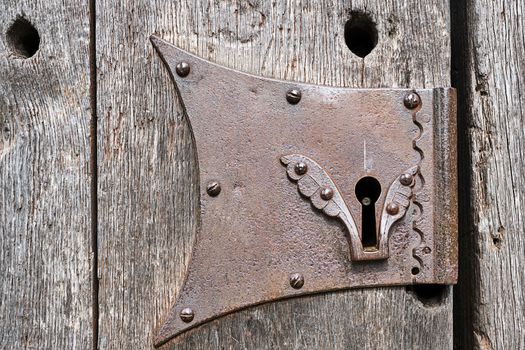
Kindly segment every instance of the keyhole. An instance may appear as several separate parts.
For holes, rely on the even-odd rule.
[[[381,192],[381,186],[378,180],[373,177],[368,176],[361,179],[357,182],[355,189],[356,196],[362,206],[362,221],[361,226],[362,236],[361,236],[363,248],[377,248],[377,234],[375,206],[376,202],[380,196]]]

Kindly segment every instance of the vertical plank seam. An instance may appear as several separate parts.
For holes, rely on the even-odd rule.
[[[471,207],[469,201],[471,197],[471,184],[470,173],[473,166],[468,132],[470,115],[468,109],[468,105],[470,86],[469,72],[470,38],[468,19],[470,4],[469,0],[450,0],[451,22],[450,26],[451,36],[451,57],[452,61],[451,78],[452,86],[457,89],[457,110],[458,116],[457,120],[458,186],[462,190],[458,192],[458,249],[459,268],[458,285],[454,288],[453,309],[453,340],[455,349],[473,348],[472,337],[473,323],[473,308],[471,304],[474,299],[475,290],[469,286],[472,286],[473,263],[470,259],[475,257],[470,231],[472,226]]]
[[[97,150],[97,93],[96,48],[96,0],[89,0],[89,59],[90,81],[90,106],[91,110],[90,131],[90,159],[91,181],[91,220],[92,278],[92,349],[98,350],[99,305],[99,291],[98,268],[98,193],[98,173]]]

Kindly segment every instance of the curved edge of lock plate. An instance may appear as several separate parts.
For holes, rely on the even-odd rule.
[[[319,246],[322,251],[284,251],[293,263],[305,258],[311,261],[331,261],[324,265],[325,271],[315,265],[305,265],[305,271],[293,271],[296,267],[288,268],[280,260],[266,261],[263,252],[272,253],[272,249],[277,249],[266,241],[260,246],[262,253],[255,256],[263,261],[258,264],[271,263],[266,265],[257,265],[260,270],[256,272],[250,271],[250,265],[243,260],[253,247],[248,239],[243,241],[244,246],[236,251],[239,256],[227,257],[217,262],[217,252],[226,252],[228,242],[219,244],[210,237],[211,231],[199,227],[188,270],[174,306],[172,307],[155,340],[155,347],[163,345],[182,333],[229,313],[271,301],[335,290],[386,285],[403,285],[416,283],[413,277],[400,260],[397,264],[401,269],[391,271],[387,265],[396,263],[395,258],[363,264],[351,264],[348,255],[343,257],[344,250],[341,246],[340,252],[332,246]],[[186,114],[196,122],[191,132],[197,131],[197,119],[206,117],[198,114],[200,106],[190,99],[199,95],[192,90],[196,85],[213,83],[218,79],[221,83],[230,82],[232,90],[249,89],[253,83],[268,97],[273,97],[268,91],[277,91],[274,96],[280,96],[292,85],[301,87],[309,97],[293,109],[300,112],[307,108],[315,108],[314,103],[324,102],[319,90],[327,96],[338,95],[368,97],[368,94],[386,99],[384,105],[391,109],[390,117],[411,115],[402,107],[402,98],[408,89],[365,90],[323,87],[300,83],[286,82],[254,76],[216,65],[178,48],[159,38],[151,36],[152,42],[169,71]],[[381,235],[388,235],[391,226],[405,215],[413,183],[409,186],[400,184],[400,177],[394,179],[392,174],[392,180],[381,215],[389,217],[381,221]],[[339,209],[350,235],[358,235],[350,211],[341,199]],[[187,60],[194,65],[196,73],[204,71],[209,74],[190,74],[188,79],[184,80],[187,73],[182,65],[178,71],[177,64]],[[296,230],[298,239],[308,240],[317,239],[318,232]],[[304,277],[304,286],[297,287],[291,280],[295,272],[301,272]],[[427,105],[432,105],[432,90],[418,90]],[[388,204],[396,202],[399,208],[387,214]],[[275,176],[276,183],[282,185],[286,180],[286,175],[282,173],[283,177]],[[283,186],[279,195],[290,194],[288,186]],[[413,175],[421,170],[416,166],[406,171]],[[324,213],[330,215],[335,213],[336,208],[330,206]],[[421,282],[436,283],[433,277],[429,275]],[[339,238],[328,237],[330,244],[340,242]],[[336,187],[326,172],[326,183]],[[388,255],[388,237],[382,240]],[[422,145],[431,154],[433,150],[428,144]],[[288,248],[292,242],[279,242]],[[274,165],[281,167],[278,156]],[[213,90],[216,95],[222,94],[222,90]],[[289,105],[278,103],[279,109]],[[230,277],[231,265],[236,269]],[[425,111],[432,116],[432,107]],[[342,197],[338,190],[334,197]],[[187,105],[197,109],[186,110]],[[206,81],[211,76],[215,81]],[[430,135],[436,132],[429,128]],[[358,236],[355,241],[361,244]],[[324,196],[331,196],[328,191]],[[221,227],[228,234],[227,228]],[[257,272],[257,278],[252,277]],[[197,147],[198,155],[201,150]],[[426,169],[431,172],[436,170]],[[431,264],[430,271],[434,268]]]

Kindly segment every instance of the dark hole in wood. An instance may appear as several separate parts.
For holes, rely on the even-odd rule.
[[[356,55],[363,58],[369,54],[376,46],[378,42],[378,34],[376,25],[369,16],[368,14],[359,11],[355,11],[350,13],[351,18],[345,24],[344,36],[347,47]]]
[[[40,37],[35,27],[27,20],[25,18],[19,17],[11,24],[6,33],[7,43],[15,55],[26,58],[30,58],[38,51],[40,42]]]
[[[425,306],[433,307],[441,305],[445,300],[449,292],[449,286],[445,285],[431,284],[425,285],[415,285],[407,287],[407,291],[414,294]]]
[[[420,273],[420,269],[417,267],[413,267],[411,270],[412,275],[416,275]]]
[[[362,222],[361,226],[362,238],[361,236],[362,242],[364,248],[377,247],[377,232],[376,221],[375,204],[381,193],[381,186],[378,180],[372,177],[365,177],[360,179],[356,185],[355,190],[356,196],[362,206]]]

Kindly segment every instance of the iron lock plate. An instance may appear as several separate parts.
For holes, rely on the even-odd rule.
[[[454,284],[457,278],[456,115],[455,91],[451,88],[421,89],[349,89],[282,81],[246,74],[205,61],[156,37],[151,37],[152,42],[171,73],[194,136],[198,156],[200,189],[200,215],[197,236],[185,281],[175,304],[161,327],[155,342],[158,347],[187,330],[225,314],[250,306],[275,300],[314,293],[362,287],[420,284]],[[373,186],[377,198],[366,197]]]

